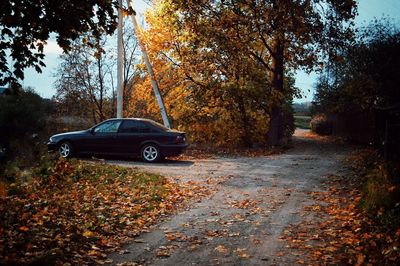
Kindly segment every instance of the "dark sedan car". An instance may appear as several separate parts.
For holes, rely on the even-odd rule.
[[[58,134],[51,137],[47,145],[49,151],[54,151],[58,150],[60,156],[67,158],[75,154],[93,154],[124,155],[141,156],[144,161],[149,162],[154,162],[158,161],[162,158],[170,156],[176,156],[180,154],[186,149],[188,145],[185,137],[185,133],[169,129],[154,121],[146,119],[129,118],[131,119],[113,119],[107,120],[87,130]]]

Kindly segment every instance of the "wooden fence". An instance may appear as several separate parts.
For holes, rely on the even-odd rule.
[[[360,113],[336,114],[328,115],[328,120],[332,126],[332,135],[342,137],[354,143],[368,145],[374,145],[386,159],[391,160],[400,161],[400,105],[390,107],[377,109],[373,111]]]

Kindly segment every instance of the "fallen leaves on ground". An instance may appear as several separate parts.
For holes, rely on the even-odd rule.
[[[246,253],[247,249],[245,248],[238,248],[233,252],[239,257],[245,259],[249,259],[251,256]]]
[[[115,251],[119,245],[144,231],[158,219],[176,211],[180,207],[189,199],[195,199],[208,195],[208,189],[196,182],[179,184],[171,182],[166,178],[158,175],[143,173],[133,169],[112,166],[104,164],[84,163],[80,161],[72,161],[60,160],[44,176],[33,176],[26,182],[7,184],[1,186],[0,205],[0,264],[56,264],[71,263],[77,265],[88,263],[95,264],[111,263],[106,257],[107,252]],[[166,256],[172,249],[160,250],[159,256]]]
[[[236,148],[238,149],[230,148],[210,148],[210,146],[199,146],[192,145],[185,151],[186,152],[175,159],[183,161],[198,159],[212,159],[218,156],[226,157],[239,156],[253,157],[268,156],[273,155],[280,154],[285,151],[285,149],[276,147],[272,148],[268,148],[264,147],[248,149],[248,148],[244,149]]]
[[[347,177],[328,176],[326,183],[328,187],[327,191],[315,192],[311,192],[310,195],[318,204],[305,207],[306,216],[306,220],[299,224],[291,226],[284,231],[281,239],[287,242],[288,246],[306,256],[307,260],[301,260],[301,264],[322,265],[398,265],[400,262],[400,228],[397,229],[398,234],[390,228],[381,227],[358,207],[362,198],[360,190],[360,181],[356,179]]]
[[[215,249],[216,251],[220,253],[227,254],[229,253],[229,251],[226,247],[222,245],[218,245]]]

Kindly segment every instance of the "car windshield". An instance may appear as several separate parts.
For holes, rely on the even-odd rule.
[[[149,123],[157,128],[162,130],[165,131],[169,131],[170,129],[161,124],[156,122],[152,120],[144,120],[144,121]]]
[[[95,127],[94,132],[99,133],[116,133],[118,130],[119,126],[121,123],[121,121],[119,120],[113,120],[111,121],[107,121]]]

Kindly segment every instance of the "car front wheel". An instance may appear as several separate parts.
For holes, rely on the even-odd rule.
[[[71,143],[67,142],[62,142],[60,145],[58,150],[61,157],[66,158],[70,158],[72,156],[73,150]]]
[[[160,160],[161,156],[159,148],[154,144],[147,144],[145,145],[144,145],[141,151],[141,155],[143,160],[147,162],[156,162]]]

